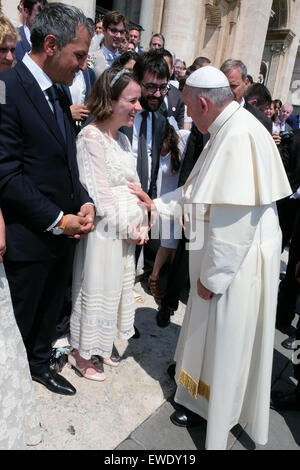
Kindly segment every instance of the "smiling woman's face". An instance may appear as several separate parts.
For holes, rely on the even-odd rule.
[[[112,102],[112,106],[113,114],[114,118],[118,120],[120,126],[132,126],[134,122],[135,115],[142,109],[139,101],[141,94],[141,88],[139,84],[132,80],[124,89],[121,94],[118,100]]]

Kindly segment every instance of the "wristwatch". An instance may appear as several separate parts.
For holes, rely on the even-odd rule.
[[[52,234],[57,236],[58,235],[62,235],[64,233],[65,225],[66,225],[65,220],[65,216],[63,216],[59,222],[59,224],[54,227],[50,230]]]

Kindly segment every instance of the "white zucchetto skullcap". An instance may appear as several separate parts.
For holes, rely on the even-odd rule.
[[[186,85],[191,87],[204,88],[222,88],[230,86],[229,82],[227,78],[223,72],[216,68],[211,66],[205,66],[198,69],[189,76],[186,81]]]

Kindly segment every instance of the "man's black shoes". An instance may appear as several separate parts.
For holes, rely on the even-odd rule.
[[[71,395],[69,396],[75,395],[76,389],[62,376],[56,373],[54,370],[49,369],[41,372],[35,372],[31,371],[31,375],[33,380],[45,386],[49,390],[54,393],[65,395]]]
[[[203,419],[198,415],[194,413],[183,407],[181,407],[181,408],[174,412],[170,417],[172,423],[177,426],[182,427],[192,427],[197,426],[203,423]]]
[[[300,411],[300,393],[298,397],[296,391],[288,394],[285,394],[282,392],[275,391],[271,393],[271,408],[277,411],[287,411],[291,410]]]
[[[168,326],[170,323],[170,316],[173,315],[174,315],[174,311],[171,308],[167,307],[161,306],[157,313],[156,320],[158,326],[163,328]]]

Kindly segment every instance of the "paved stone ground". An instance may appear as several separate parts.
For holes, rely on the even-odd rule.
[[[185,429],[174,426],[169,418],[174,410],[173,398],[176,386],[166,373],[168,365],[172,362],[177,340],[185,309],[186,297],[181,303],[169,327],[163,329],[156,326],[155,318],[157,304],[149,294],[145,284],[137,284],[145,303],[137,304],[136,325],[141,333],[141,337],[127,342],[116,341],[116,347],[123,358],[119,367],[114,369],[104,366],[107,378],[105,382],[97,383],[79,377],[66,365],[62,373],[77,389],[77,394],[73,397],[63,397],[49,392],[41,385],[35,383],[39,411],[43,433],[43,441],[32,450],[120,450],[124,451],[137,450],[197,450],[204,449],[205,435],[205,423],[195,428]],[[254,449],[259,450],[300,450],[300,412],[291,412],[279,413],[271,410],[270,421],[270,439],[265,447],[255,446],[247,434],[247,426],[243,423],[235,428],[230,435],[227,449],[238,450]],[[281,347],[281,341],[287,337],[277,330],[276,335],[272,385],[274,389],[289,389],[294,386],[290,352]]]

